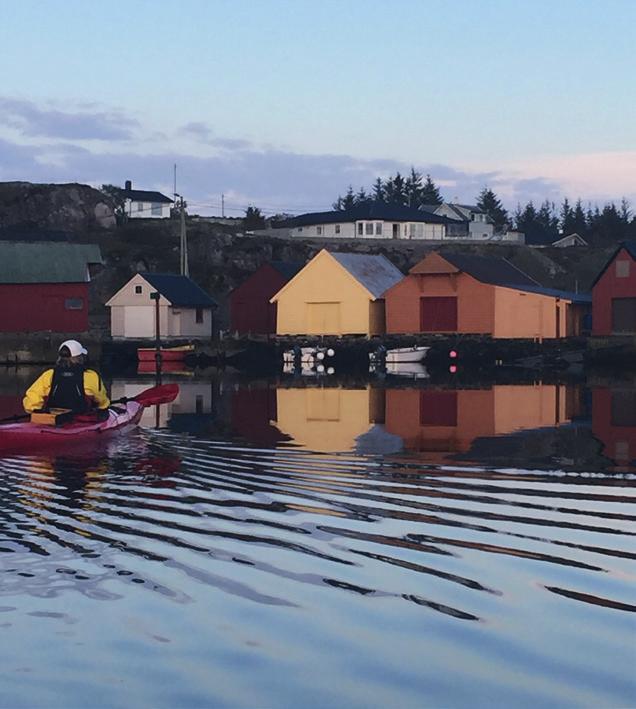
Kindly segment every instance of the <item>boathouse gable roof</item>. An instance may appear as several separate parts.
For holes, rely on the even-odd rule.
[[[5,284],[68,283],[83,283],[89,281],[89,265],[103,263],[99,247],[94,244],[75,244],[63,242],[22,242],[0,241],[0,283]]]
[[[374,255],[334,252],[328,252],[331,256],[371,293],[374,299],[380,298],[384,292],[403,279],[403,274],[384,255]]]
[[[387,258],[382,255],[359,254],[342,252],[333,252],[323,248],[291,279],[270,299],[271,303],[277,302],[281,295],[299,279],[303,277],[303,273],[316,259],[328,258],[334,261],[352,277],[358,285],[365,289],[370,298],[374,300],[381,298],[386,290],[402,280],[403,274]]]
[[[185,307],[191,307],[214,308],[218,306],[218,303],[190,278],[184,275],[152,273],[140,273],[140,275],[167,300],[174,306]]]
[[[598,274],[592,283],[592,289],[603,275],[607,269],[614,261],[618,255],[624,248],[632,258],[636,261],[636,240],[622,241],[612,254]]]

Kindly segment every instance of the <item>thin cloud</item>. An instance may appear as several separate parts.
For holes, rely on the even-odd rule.
[[[95,185],[105,183],[122,184],[129,178],[141,189],[157,189],[167,193],[172,192],[173,164],[178,164],[178,191],[185,195],[194,212],[205,214],[220,213],[220,195],[224,192],[226,213],[239,215],[248,203],[261,207],[265,212],[303,212],[326,210],[351,184],[356,192],[361,186],[369,190],[378,176],[385,177],[399,170],[404,176],[410,169],[410,165],[388,159],[362,160],[346,155],[313,155],[273,149],[223,150],[209,157],[182,152],[146,152],[137,154],[129,151],[98,152],[70,142],[48,143],[42,146],[24,145],[0,139],[0,180],[27,180],[37,182],[83,182]],[[541,165],[537,164],[537,177],[528,176],[521,171],[464,171],[456,167],[438,164],[414,165],[422,174],[430,173],[438,184],[445,199],[473,203],[484,186],[491,187],[511,210],[531,199],[538,203],[546,199],[559,202],[565,194],[572,199],[603,199],[602,195],[590,192],[581,193],[564,188],[564,182],[540,171]],[[618,201],[622,196],[635,197],[618,189],[612,198]],[[241,195],[234,204],[230,195]]]
[[[178,131],[178,135],[185,136],[194,140],[217,148],[221,150],[247,150],[253,147],[249,140],[224,137],[219,137],[215,135],[213,129],[203,122],[191,122],[182,126]]]
[[[0,97],[0,124],[18,131],[24,136],[30,138],[38,137],[55,138],[70,140],[129,140],[133,138],[139,125],[137,121],[117,111],[87,111],[73,112],[41,107],[31,101],[4,97]]]

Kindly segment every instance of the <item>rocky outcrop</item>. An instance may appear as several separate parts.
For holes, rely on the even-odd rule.
[[[27,182],[0,182],[0,229],[11,229],[15,228],[72,232],[81,232],[97,228],[114,228],[116,224],[113,206],[108,198],[99,191],[87,185],[74,183],[68,184],[35,184]]]

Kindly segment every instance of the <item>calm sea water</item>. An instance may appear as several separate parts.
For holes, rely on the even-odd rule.
[[[531,385],[450,390],[443,387],[346,387],[235,382],[212,378],[182,381],[182,395],[172,407],[148,411],[142,429],[88,451],[41,456],[32,450],[0,459],[0,707],[325,707],[474,707],[623,707],[636,705],[636,467],[636,418],[630,387]],[[30,374],[6,374],[0,383],[6,414]],[[112,381],[113,395],[138,392],[148,384],[130,379]]]

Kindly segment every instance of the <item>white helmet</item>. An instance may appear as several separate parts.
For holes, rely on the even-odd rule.
[[[69,351],[71,356],[75,357],[88,354],[87,350],[76,340],[67,340],[61,344],[58,350],[59,351],[66,347]]]

